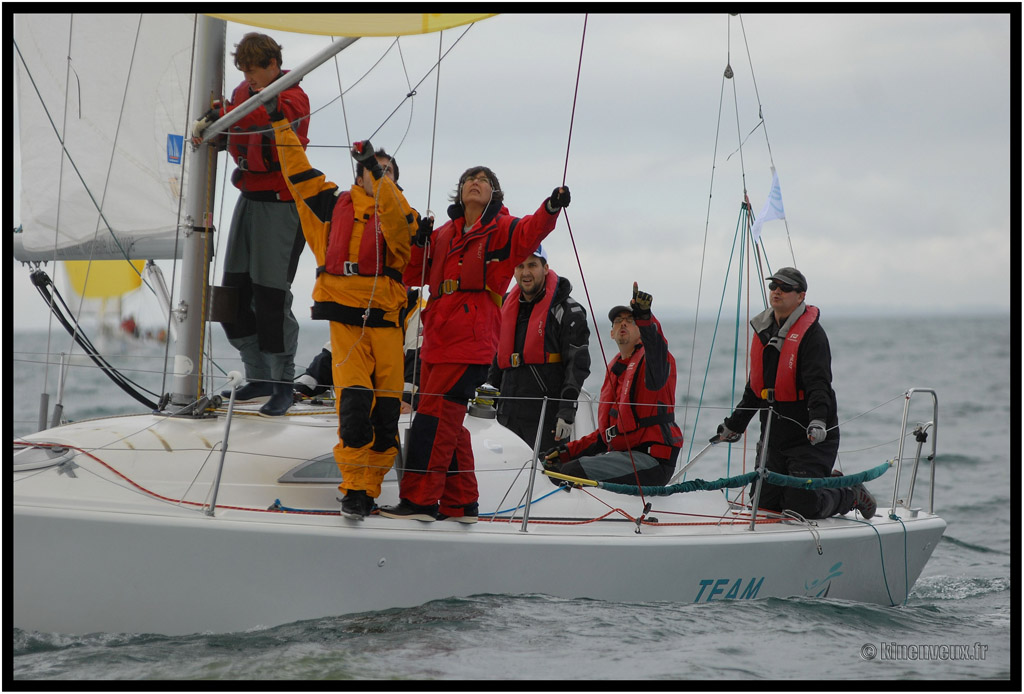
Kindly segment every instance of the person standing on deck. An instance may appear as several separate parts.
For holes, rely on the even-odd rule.
[[[828,338],[819,321],[819,309],[804,302],[808,284],[804,274],[794,267],[783,267],[768,278],[770,307],[749,322],[756,333],[752,339],[750,374],[740,402],[710,441],[737,442],[755,413],[760,411],[761,433],[757,451],[767,444],[767,470],[802,478],[826,477],[831,473],[840,444],[836,397],[832,387],[831,356]],[[876,501],[861,483],[851,488],[809,490],[765,484],[759,498],[759,508],[777,512],[791,510],[808,519],[820,519],[857,509],[866,518],[872,518],[876,509]],[[774,411],[769,440],[763,441],[770,408]],[[754,483],[751,500],[756,492],[759,481]]]
[[[497,421],[517,434],[532,447],[535,443],[544,396],[549,398],[541,431],[540,449],[545,450],[555,446],[556,442],[571,439],[579,392],[590,372],[589,335],[586,312],[570,295],[572,286],[567,278],[559,276],[549,268],[547,255],[541,246],[515,268],[516,285],[506,297],[502,307],[498,352],[488,374],[488,383],[497,384],[501,394],[497,402]]]
[[[561,444],[545,453],[543,463],[546,470],[579,478],[626,484],[663,485],[671,478],[684,438],[674,419],[676,366],[660,324],[651,311],[652,296],[640,291],[635,281],[630,306],[614,306],[607,315],[612,325],[611,334],[620,352],[609,366],[601,390],[598,417],[598,429],[580,439]],[[561,484],[557,478],[550,478],[554,484]]]
[[[421,298],[419,289],[409,288],[407,294],[407,301],[404,311],[404,391],[402,397],[401,414],[411,413],[417,387],[419,372],[419,351],[422,341],[422,332],[419,319],[419,312],[426,302]],[[296,378],[294,384],[295,391],[308,398],[316,398],[333,388],[332,347],[329,339],[302,374]]]
[[[449,518],[462,522],[476,522],[478,514],[478,492],[469,432],[463,425],[467,404],[476,387],[483,383],[498,346],[501,301],[516,266],[523,262],[555,227],[559,211],[571,202],[568,187],[557,187],[534,214],[521,218],[512,217],[503,204],[503,195],[496,174],[485,166],[474,166],[461,174],[448,211],[450,221],[433,233],[428,219],[422,224],[404,277],[407,285],[418,286],[425,271],[431,295],[427,306],[422,312],[424,334],[418,405],[410,431],[406,466],[399,485],[400,504],[381,508],[381,515],[393,518],[412,518],[424,521]]]
[[[339,439],[333,453],[342,475],[341,515],[353,520],[362,520],[373,510],[374,500],[381,494],[381,481],[394,462],[399,445],[398,424],[404,380],[404,315],[408,299],[401,275],[409,260],[411,242],[418,225],[418,215],[408,204],[398,183],[398,164],[382,149],[374,150],[369,141],[356,142],[350,153],[357,163],[355,183],[345,192],[312,167],[283,113],[272,111],[270,117],[277,134],[278,150],[287,184],[295,199],[305,238],[317,261],[317,278],[313,292],[312,318],[330,321],[332,374],[339,424]]]
[[[225,144],[237,166],[230,179],[240,192],[231,221],[224,262],[223,285],[237,290],[237,315],[222,324],[231,345],[241,353],[247,383],[235,393],[239,401],[268,400],[259,411],[262,416],[283,416],[293,403],[294,359],[297,347],[299,325],[291,311],[292,297],[290,290],[303,246],[298,215],[290,192],[282,176],[272,129],[265,110],[258,107],[233,125],[217,142]],[[193,125],[193,142],[199,142],[206,127],[287,73],[281,69],[282,50],[275,40],[266,34],[247,33],[237,45],[233,63],[245,76],[226,104],[218,103]],[[303,149],[308,142],[309,100],[297,83],[278,94],[278,107],[291,124]]]

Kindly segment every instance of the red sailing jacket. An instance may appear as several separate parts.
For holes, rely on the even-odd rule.
[[[506,298],[501,310],[501,323],[497,359],[497,366],[502,369],[527,364],[543,364],[551,362],[551,356],[544,348],[546,328],[550,313],[550,308],[556,292],[558,277],[554,271],[549,270],[546,276],[544,295],[537,301],[530,303],[526,309],[530,312],[529,324],[525,337],[522,353],[516,356],[517,363],[513,363],[515,335],[522,293],[517,283]],[[560,353],[555,353],[559,361],[561,357]]]
[[[636,322],[643,334],[654,326],[661,341],[658,345],[650,341],[653,336],[647,335],[647,344],[664,349],[666,378],[659,388],[652,390],[646,385],[647,347],[639,345],[628,360],[619,356],[609,365],[601,391],[598,415],[598,430],[582,438],[568,444],[570,459],[598,453],[603,449],[610,450],[645,449],[651,456],[663,461],[670,461],[674,450],[682,446],[683,436],[674,419],[676,372],[675,361],[664,340],[659,323],[654,317]]]
[[[818,308],[808,304],[806,309],[790,329],[780,351],[780,357],[774,383],[773,401],[790,402],[804,399],[805,394],[802,390],[798,391],[796,383],[797,361],[799,346],[807,331],[819,316]],[[763,365],[763,354],[764,346],[756,333],[752,339],[749,384],[752,391],[762,399],[767,399]]]
[[[409,286],[420,286],[425,263],[430,293],[429,305],[422,312],[424,335],[421,359],[428,363],[491,364],[497,350],[500,327],[500,300],[513,275],[515,267],[532,254],[541,242],[555,227],[557,215],[548,214],[543,203],[535,213],[521,218],[512,217],[499,202],[487,207],[481,219],[464,234],[465,216],[456,216],[435,232],[428,257],[424,257],[424,248],[413,246],[412,256],[404,274],[404,283]]]
[[[257,108],[230,127],[227,133],[227,148],[238,168],[232,173],[232,183],[244,193],[256,193],[275,192],[279,200],[289,201],[293,199],[281,173],[275,144],[274,131],[266,109]],[[309,141],[307,136],[310,110],[308,97],[297,83],[278,94],[278,108],[292,123],[304,150]],[[232,110],[247,100],[253,95],[247,82],[243,81],[234,91],[230,101],[222,107],[222,115]]]

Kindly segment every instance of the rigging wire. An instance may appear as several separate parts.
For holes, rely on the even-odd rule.
[[[343,120],[346,138],[345,142],[352,142],[344,96],[346,90],[343,89],[340,72],[340,65],[337,52],[333,57],[338,88],[340,104],[342,109]],[[353,180],[355,179],[356,163],[350,156],[349,163]],[[384,58],[383,54],[380,59],[369,69],[371,70]],[[331,36],[332,44],[335,40],[335,37]]]
[[[775,171],[775,164],[771,148],[768,134],[767,123],[763,114],[763,107],[761,102],[748,41],[746,35],[742,15],[738,16],[751,77],[753,88],[758,105],[758,115],[760,120],[758,126],[762,127],[764,134],[766,146],[772,171]],[[785,228],[793,266],[796,266],[795,255],[789,230],[788,221],[783,217]],[[757,129],[756,125],[751,134]]]
[[[724,159],[728,161],[734,154],[739,153],[742,194],[741,210],[732,244],[713,336],[706,369],[694,423],[694,433],[690,441],[690,452],[696,437],[696,426],[703,400],[715,339],[717,333],[734,254],[738,243],[740,247],[740,255],[737,265],[738,279],[736,320],[734,341],[733,380],[730,397],[735,402],[739,347],[740,319],[744,275],[750,278],[752,271],[759,275],[765,274],[762,269],[763,263],[767,261],[763,239],[753,240],[750,233],[754,218],[746,184],[745,160],[743,150],[745,142],[757,129],[763,127],[767,138],[767,131],[758,95],[759,123],[744,138],[740,125],[740,111],[738,101],[738,91],[731,62],[732,21],[727,18],[726,35],[726,64],[720,89],[719,108],[711,175],[711,183],[708,200],[698,293],[698,306],[695,316],[691,352],[691,365],[687,388],[687,401],[691,390],[693,371],[693,356],[695,352],[697,325],[700,309],[701,286],[703,282],[704,260],[707,256],[711,206],[713,196],[717,157],[726,93],[726,81],[732,81],[732,94],[733,108],[736,124],[737,148]],[[747,282],[747,341],[749,345],[750,291],[751,283]],[[768,305],[765,288],[758,283],[764,307]],[[743,36],[749,63],[751,54]],[[745,252],[749,242],[751,253]]]
[[[687,384],[683,428],[684,436],[686,429],[686,422],[690,408],[690,396],[693,372],[694,358],[696,351],[696,341],[703,285],[703,278],[708,250],[711,210],[711,203],[713,199],[715,175],[717,168],[717,160],[718,146],[721,133],[722,114],[726,81],[731,73],[727,56],[727,67],[722,76],[720,87],[719,104],[712,158],[711,171],[704,227],[704,234],[698,279],[698,284],[693,332],[691,343]],[[699,404],[695,416],[694,431],[690,439],[690,447],[688,451],[687,458],[691,457],[694,442],[696,438],[696,420],[699,416]],[[710,367],[710,356],[714,343],[714,337],[717,333],[718,324],[717,319],[709,353],[709,369]],[[707,377],[707,371],[705,377],[705,384]]]
[[[422,303],[423,288],[426,283],[427,258],[431,247],[429,237],[422,252],[420,286],[416,298],[415,321],[415,341],[412,380],[412,395],[410,399],[410,405],[415,412],[418,401],[415,394],[418,389],[418,380],[420,368],[420,356],[421,342],[420,335],[422,316]],[[428,171],[428,188],[425,212],[425,216],[430,218],[434,216],[431,210],[432,184],[436,146],[436,134],[438,117],[441,67],[443,40],[443,30],[439,32],[438,43],[438,55],[435,88],[435,97],[433,117],[429,166]]]
[[[367,139],[371,140],[387,123],[401,107],[405,100],[416,96],[416,91],[435,69],[439,69],[441,63],[475,24],[470,24],[438,59],[416,84],[411,87],[399,103],[387,117],[383,120],[375,131]],[[293,124],[320,112],[343,97],[339,95],[306,116],[296,119]],[[342,93],[347,94],[375,68],[383,58],[386,52],[363,76]],[[348,144],[338,145],[316,145],[310,144],[309,147],[328,148],[348,148]],[[250,133],[273,133],[273,128],[249,130]]]
[[[583,24],[576,79],[568,133],[565,161],[563,173],[562,185],[565,185],[570,154],[572,133],[579,87],[585,43],[587,22],[590,14],[585,14]],[[566,208],[561,210],[565,220],[570,239],[577,262],[591,318],[594,322],[595,328],[595,333],[599,334],[599,328],[579,254]],[[638,488],[640,484],[632,449],[628,433],[620,433],[626,441],[626,450],[629,455]],[[608,360],[603,343],[599,341],[599,345],[606,372],[608,371]],[[647,511],[646,501],[641,493],[641,503],[645,503],[645,509],[641,517],[641,521]]]

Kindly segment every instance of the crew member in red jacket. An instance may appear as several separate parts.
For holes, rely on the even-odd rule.
[[[621,352],[609,366],[601,390],[597,430],[580,439],[559,445],[545,454],[544,464],[545,469],[579,478],[635,485],[665,485],[671,477],[684,439],[674,419],[676,366],[659,322],[651,313],[651,294],[640,292],[635,281],[630,307],[616,306],[608,313],[612,325],[611,336]]]
[[[248,383],[236,392],[237,400],[266,401],[259,413],[265,416],[283,416],[293,402],[294,359],[297,347],[299,325],[291,311],[292,297],[290,289],[304,244],[297,208],[283,177],[275,144],[274,130],[265,108],[257,108],[232,125],[216,142],[227,147],[237,166],[230,179],[240,192],[232,216],[224,262],[223,285],[237,291],[237,315],[222,323],[230,343],[239,351]],[[288,72],[281,69],[282,54],[280,45],[266,34],[248,33],[236,45],[235,65],[245,76],[225,105],[219,102],[193,126],[193,142],[198,141],[206,127]],[[306,146],[310,111],[308,97],[297,83],[277,95],[278,110],[289,120],[304,150]]]
[[[512,217],[504,205],[498,177],[487,167],[476,165],[461,175],[447,212],[451,220],[434,232],[428,219],[421,223],[404,280],[408,286],[422,286],[424,273],[430,289],[430,301],[422,313],[424,333],[418,407],[409,433],[408,454],[400,484],[400,504],[380,509],[382,516],[430,521],[449,518],[462,522],[476,522],[478,514],[478,492],[469,432],[463,425],[467,404],[476,387],[483,383],[498,346],[501,302],[516,267],[528,257],[554,228],[559,210],[571,202],[568,188],[557,187],[534,214],[521,218]]]

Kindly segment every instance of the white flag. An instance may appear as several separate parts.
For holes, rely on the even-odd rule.
[[[760,235],[762,226],[765,222],[777,219],[785,219],[785,215],[782,198],[781,190],[777,173],[772,166],[773,177],[771,189],[767,200],[760,213],[752,225],[751,233],[753,242],[756,243]]]

